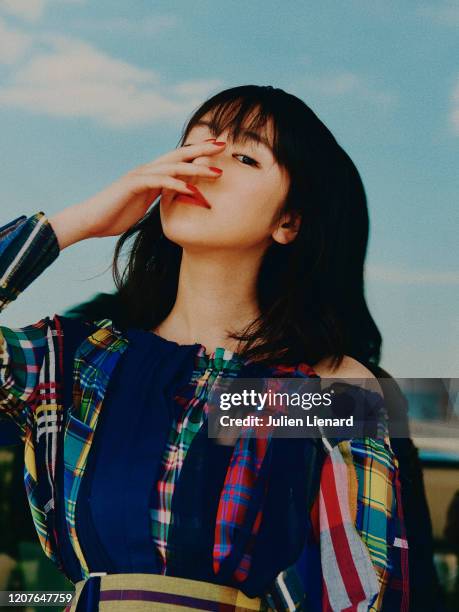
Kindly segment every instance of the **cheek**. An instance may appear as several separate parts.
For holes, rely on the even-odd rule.
[[[221,189],[215,190],[215,196],[212,202],[213,208],[208,210],[171,202],[166,197],[160,204],[160,215],[164,233],[171,240],[183,246],[194,244],[204,244],[217,247],[225,245],[238,247],[254,245],[265,241],[272,232],[277,211],[282,201],[281,183],[279,178],[271,176],[258,177],[248,176],[242,180],[240,175],[233,180],[227,179],[227,183],[221,185]],[[206,192],[210,200],[211,193]]]
[[[247,228],[252,232],[265,233],[271,228],[274,216],[280,204],[281,195],[278,187],[273,180],[258,178],[239,183],[235,189],[229,189],[221,194],[218,201],[219,206],[215,216],[230,227],[237,226],[242,229]]]

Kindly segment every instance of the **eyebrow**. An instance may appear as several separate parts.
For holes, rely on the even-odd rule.
[[[251,141],[257,143],[255,144],[260,144],[266,147],[273,156],[274,154],[273,150],[271,145],[267,139],[256,132],[244,129],[243,128],[240,132],[243,136],[245,140]],[[195,123],[193,127],[204,126],[209,127],[211,123],[203,120],[199,120],[199,121]]]

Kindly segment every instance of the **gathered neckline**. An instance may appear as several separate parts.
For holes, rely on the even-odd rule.
[[[222,347],[217,347],[212,351],[208,351],[205,345],[200,343],[182,344],[172,340],[167,339],[153,331],[140,328],[128,328],[129,332],[145,335],[157,340],[165,345],[175,347],[179,349],[195,349],[195,364],[198,369],[216,369],[223,370],[234,369],[244,363],[241,354],[235,351]]]
[[[243,359],[240,353],[221,347],[216,347],[213,351],[208,352],[206,346],[200,343],[182,344],[175,341],[167,339],[150,330],[136,327],[131,327],[126,330],[128,334],[136,334],[145,338],[148,337],[153,341],[161,342],[165,346],[174,347],[178,350],[183,350],[194,351],[194,363],[195,369],[200,371],[211,370],[216,370],[225,372],[238,370],[241,366],[251,365],[251,359]],[[311,376],[321,378],[311,365],[302,363],[294,366],[278,365],[273,368],[281,373],[285,372],[286,376],[291,376],[293,372],[297,372],[302,376]]]
[[[209,352],[206,347],[202,344],[197,342],[190,344],[182,344],[172,340],[167,339],[153,331],[149,330],[144,330],[161,340],[167,343],[180,347],[188,348],[195,347],[199,347],[199,356],[209,359],[214,359],[217,357],[222,358],[226,361],[234,357],[240,357],[239,353],[223,347],[217,347],[212,351]]]

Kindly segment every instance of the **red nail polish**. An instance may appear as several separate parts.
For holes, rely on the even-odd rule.
[[[213,144],[220,146],[222,146],[226,144],[226,142],[222,141],[215,141]]]
[[[220,174],[224,171],[223,170],[217,167],[209,167],[209,169],[216,173]]]

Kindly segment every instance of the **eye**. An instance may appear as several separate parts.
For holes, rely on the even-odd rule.
[[[237,157],[239,156],[247,159],[250,160],[248,164],[246,164],[244,165],[259,166],[258,162],[252,158],[244,154],[236,154],[233,156]],[[244,163],[243,161],[242,163]]]

